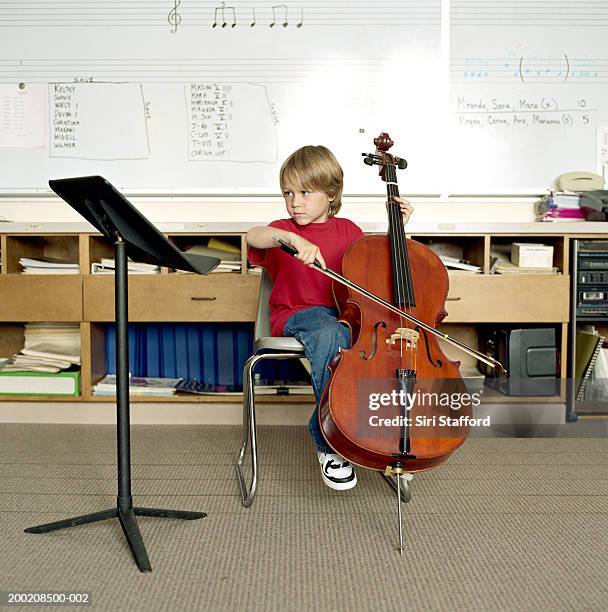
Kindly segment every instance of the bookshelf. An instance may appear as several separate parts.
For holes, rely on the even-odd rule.
[[[571,321],[570,246],[572,240],[580,236],[598,236],[603,230],[602,224],[583,224],[596,227],[596,233],[582,234],[574,229],[555,224],[522,223],[453,226],[447,230],[440,225],[413,227],[407,236],[430,246],[438,242],[454,243],[462,248],[465,258],[481,267],[481,274],[458,271],[450,272],[450,289],[446,303],[447,316],[441,326],[451,335],[475,346],[480,326],[486,324],[544,325],[556,327],[561,379],[568,378],[569,326]],[[90,274],[91,263],[112,255],[112,248],[86,224],[28,224],[6,223],[1,226],[0,241],[2,266],[0,274],[0,354],[7,356],[22,348],[24,323],[31,321],[77,322],[80,326],[82,354],[82,392],[79,398],[32,396],[0,396],[0,401],[63,401],[107,402],[108,398],[93,398],[91,387],[105,375],[105,323],[113,320],[113,277]],[[253,324],[256,315],[259,275],[247,271],[245,234],[250,224],[238,223],[205,224],[205,231],[159,227],[180,250],[196,244],[206,244],[211,237],[219,237],[241,248],[241,270],[236,273],[219,273],[203,277],[162,269],[159,275],[132,275],[129,280],[130,321],[135,322],[217,322]],[[554,246],[554,265],[561,272],[557,275],[490,275],[490,254],[494,244],[504,245],[514,242],[540,242]],[[72,259],[80,264],[80,274],[72,276],[27,276],[19,273],[19,257],[45,255]],[[214,396],[178,396],[171,398],[137,398],[137,402],[190,403],[241,403],[240,394],[219,394]],[[488,391],[483,401],[507,404],[526,402],[566,405],[565,391],[558,396],[543,398],[508,397]],[[311,396],[263,398],[272,403],[299,403],[313,401]],[[462,361],[463,367],[476,367],[467,355],[454,354],[446,347],[447,356]],[[379,233],[378,224],[362,224],[367,233]]]

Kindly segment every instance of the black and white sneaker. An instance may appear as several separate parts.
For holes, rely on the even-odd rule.
[[[338,454],[330,453],[325,453],[317,451],[319,462],[321,465],[321,470],[323,482],[329,487],[335,490],[347,490],[353,488],[357,483],[356,474],[351,463]]]

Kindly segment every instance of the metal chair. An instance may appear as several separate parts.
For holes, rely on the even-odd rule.
[[[256,493],[258,481],[257,444],[256,426],[254,376],[254,370],[258,362],[267,359],[304,359],[304,346],[293,337],[276,337],[271,335],[269,299],[273,284],[272,280],[267,272],[263,269],[260,286],[258,306],[254,331],[255,353],[245,362],[243,377],[243,441],[237,461],[236,468],[243,506],[250,507],[254,500]],[[251,450],[251,485],[247,485],[244,470],[244,461],[247,449],[250,444]],[[402,501],[406,502],[410,500],[411,494],[409,483],[411,475],[401,479],[401,495]],[[380,474],[396,492],[397,488],[395,478]]]
[[[243,443],[238,458],[236,467],[243,505],[248,508],[253,502],[256,492],[258,480],[257,459],[257,446],[255,404],[254,375],[254,370],[259,361],[270,359],[300,359],[304,357],[304,346],[293,337],[276,337],[271,335],[269,303],[269,299],[273,284],[272,280],[267,272],[263,270],[260,285],[258,307],[254,331],[255,353],[245,362],[243,377]],[[248,444],[251,446],[251,467],[252,471],[251,484],[247,486],[243,468],[244,460]]]

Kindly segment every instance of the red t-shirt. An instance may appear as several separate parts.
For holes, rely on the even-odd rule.
[[[270,318],[272,334],[276,336],[282,335],[284,326],[288,318],[297,311],[313,306],[335,306],[332,291],[332,280],[317,270],[306,266],[299,260],[286,253],[279,248],[261,249],[249,247],[248,258],[251,264],[263,266],[272,278],[274,283],[269,302],[271,313]],[[296,233],[319,247],[328,268],[340,273],[343,255],[349,246],[365,234],[354,222],[344,218],[329,217],[325,223],[313,223],[300,227],[292,218],[273,221],[269,226]]]

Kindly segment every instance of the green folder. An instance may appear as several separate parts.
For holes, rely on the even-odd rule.
[[[12,395],[16,396],[25,395],[43,395],[76,396],[80,396],[80,371],[65,371],[56,373],[28,372],[4,372],[0,371],[0,395]]]

